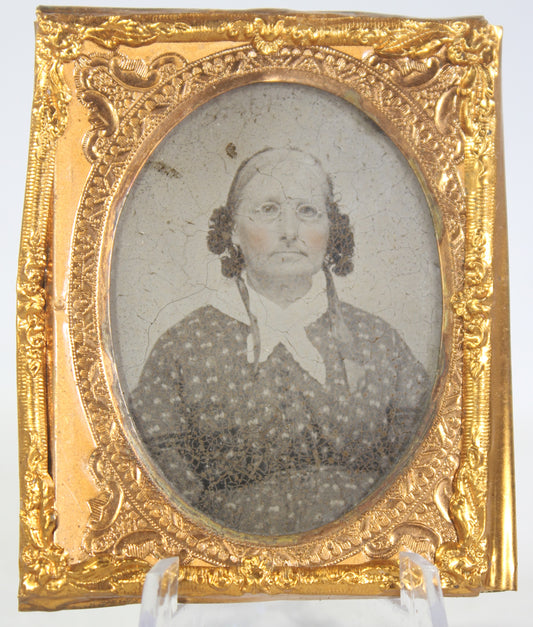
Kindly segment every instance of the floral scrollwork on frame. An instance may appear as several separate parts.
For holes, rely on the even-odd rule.
[[[495,198],[496,85],[500,31],[480,19],[438,21],[339,15],[301,16],[263,12],[142,14],[131,11],[115,15],[84,10],[63,13],[45,9],[39,13],[36,43],[36,68],[29,165],[18,281],[17,337],[22,481],[21,536],[21,609],[48,609],[138,600],[147,569],[159,558],[179,554],[182,594],[194,598],[222,593],[232,597],[248,593],[388,594],[399,590],[398,551],[408,548],[436,560],[446,589],[466,593],[484,589],[488,567],[487,518],[492,315],[493,301],[493,233]],[[220,534],[214,526],[190,515],[156,487],[131,444],[124,422],[117,414],[101,349],[97,301],[102,239],[113,203],[134,157],[149,139],[168,127],[177,109],[191,102],[191,94],[212,95],[235,81],[279,80],[284,75],[313,86],[321,81],[368,103],[371,111],[384,120],[415,167],[438,210],[437,238],[442,238],[447,276],[445,311],[450,320],[449,357],[432,423],[406,469],[366,510],[333,523],[326,533],[284,543],[262,543]],[[87,522],[77,561],[57,541],[58,516],[49,444],[55,436],[48,406],[52,385],[47,367],[53,340],[50,321],[54,307],[68,312],[69,336],[78,392],[96,447],[86,465],[96,488],[87,499]],[[77,120],[83,165],[88,171],[71,234],[69,303],[48,301],[54,273],[51,236],[55,193],[61,193],[56,165],[57,148],[72,121],[71,109],[88,115]],[[193,58],[190,43],[209,52]]]
[[[439,541],[454,538],[454,533],[449,521],[439,522],[440,516],[432,501],[439,473],[453,474],[458,459],[451,451],[458,445],[459,423],[457,392],[452,386],[442,399],[448,421],[432,431],[425,449],[417,455],[413,470],[373,511],[330,534],[330,538],[280,547],[258,547],[240,541],[222,540],[211,532],[207,533],[178,512],[148,485],[142,487],[130,478],[136,474],[134,455],[125,455],[118,465],[109,441],[110,424],[116,441],[128,442],[115,415],[112,402],[105,390],[104,370],[98,351],[88,351],[87,346],[98,347],[97,326],[86,303],[94,302],[98,256],[86,253],[98,245],[97,235],[103,231],[105,213],[93,210],[101,201],[101,191],[104,185],[112,189],[119,183],[125,166],[123,156],[102,141],[102,152],[94,161],[94,173],[89,179],[78,217],[72,252],[71,297],[74,360],[81,382],[91,373],[92,386],[83,389],[82,395],[95,437],[102,444],[96,459],[108,465],[107,486],[99,479],[103,489],[97,500],[91,503],[92,515],[85,541],[87,546],[114,548],[122,545],[121,539],[126,533],[132,541],[139,540],[138,553],[145,555],[150,542],[145,542],[143,533],[148,526],[159,534],[160,552],[166,547],[220,566],[230,565],[235,560],[246,560],[259,552],[259,558],[277,567],[285,563],[312,566],[335,564],[355,554],[372,555],[372,543],[378,543],[384,555],[391,556],[403,546],[411,546],[406,539],[412,529],[418,538],[412,548],[420,546],[432,556]],[[127,106],[138,95],[136,86],[116,100],[116,108],[122,112],[113,145],[135,150],[163,119],[191,94],[235,76],[245,79],[259,72],[297,71],[310,77],[325,76],[356,89],[372,102],[379,103],[383,111],[411,141],[411,147],[444,206],[451,222],[459,223],[460,185],[453,161],[444,157],[453,151],[446,143],[438,160],[427,158],[427,136],[441,140],[433,122],[424,115],[417,103],[379,74],[371,65],[325,47],[286,47],[279,54],[259,55],[248,45],[202,59],[168,75],[168,80],[153,83],[135,106]],[[126,521],[122,512],[105,530],[99,526],[96,515],[101,514],[100,521],[113,519],[119,484],[129,495],[139,516]],[[100,87],[104,92],[112,75],[113,56],[107,56],[105,64],[95,63],[89,67],[98,67]],[[408,511],[416,520],[402,532],[393,530]],[[450,182],[446,194],[439,192],[438,180],[447,171]],[[78,76],[83,76],[90,62],[83,57],[77,67]],[[79,99],[84,100],[88,82],[80,80]],[[437,533],[423,539],[421,529],[437,528]],[[163,102],[155,117],[151,117],[156,102]],[[450,374],[460,366],[457,358],[450,366]],[[110,173],[102,182],[100,172]],[[97,400],[94,395],[95,389],[101,391]]]
[[[491,432],[490,416],[491,336],[491,315],[494,278],[491,270],[493,257],[492,229],[495,212],[495,85],[498,63],[496,53],[498,40],[494,29],[484,28],[470,39],[470,49],[461,46],[452,50],[457,62],[469,62],[468,71],[460,85],[461,103],[461,123],[465,139],[466,195],[466,213],[467,223],[463,289],[452,297],[452,306],[464,322],[464,369],[463,434],[461,450],[461,463],[454,481],[454,488],[450,501],[450,512],[458,530],[459,541],[457,545],[443,544],[437,552],[437,562],[451,581],[468,581],[473,589],[482,584],[488,570],[487,533],[488,452]]]
[[[23,548],[21,558],[26,567],[26,571],[22,578],[21,587],[30,592],[36,589],[41,588],[52,591],[58,590],[66,584],[68,557],[64,549],[54,543],[53,535],[56,525],[56,514],[54,510],[54,487],[52,479],[43,471],[43,463],[46,463],[46,458],[40,449],[37,435],[33,433],[28,433],[28,463],[24,478],[25,482],[30,488],[26,493],[21,514],[21,521],[30,541]]]
[[[489,330],[490,298],[492,294],[492,278],[490,270],[486,262],[487,247],[486,238],[483,231],[480,227],[475,233],[471,241],[472,245],[465,259],[465,289],[453,296],[452,303],[456,312],[464,321],[465,326],[464,333],[464,341],[469,361],[469,368],[474,379],[479,376],[484,366],[482,352],[487,343]]]
[[[57,521],[57,515],[54,508],[55,493],[53,481],[43,468],[46,458],[40,449],[37,434],[28,433],[28,463],[24,478],[25,484],[30,487],[26,492],[21,515],[23,546],[21,553],[21,560],[24,565],[21,581],[21,591],[23,598],[21,608],[44,607],[54,608],[68,603],[71,597],[93,591],[104,595],[131,590],[131,594],[136,594],[150,565],[143,560],[129,557],[101,556],[92,556],[80,562],[72,563],[66,551],[54,541],[54,537]]]
[[[248,594],[268,593],[274,595],[295,591],[301,594],[305,594],[314,589],[315,594],[319,588],[321,594],[328,594],[333,589],[337,589],[337,593],[349,592],[354,585],[362,583],[384,593],[399,590],[398,568],[393,562],[381,561],[374,565],[355,568],[351,567],[317,568],[295,568],[288,566],[274,568],[269,564],[258,557],[244,559],[237,567],[186,567],[180,570],[179,577],[181,594],[186,598],[192,591],[201,597],[211,595],[215,592],[233,596]]]
[[[82,144],[85,156],[92,162],[101,154],[101,146],[112,139],[116,132],[120,121],[126,115],[129,108],[136,106],[139,97],[145,92],[153,88],[158,82],[166,80],[185,65],[186,61],[180,54],[163,54],[148,64],[141,60],[132,60],[123,55],[93,56],[81,56],[78,61],[79,69],[76,75],[77,91],[82,102],[90,111],[89,120],[92,129],[86,133]],[[160,91],[158,102],[154,103],[153,112],[168,105],[164,91]]]

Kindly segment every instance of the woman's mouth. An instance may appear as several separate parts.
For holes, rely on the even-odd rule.
[[[298,250],[289,249],[287,250],[276,251],[270,255],[272,256],[293,257],[303,256],[307,256],[307,255],[304,251]]]

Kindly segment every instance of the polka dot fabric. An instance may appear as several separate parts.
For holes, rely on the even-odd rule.
[[[430,391],[429,378],[396,331],[379,318],[341,302],[342,316],[352,340],[342,345],[333,335],[330,316],[327,312],[305,329],[309,339],[321,355],[327,370],[325,387],[304,370],[280,343],[257,370],[247,360],[248,326],[209,306],[197,310],[169,330],[156,342],[129,403],[140,435],[148,451],[179,496],[218,523],[244,533],[275,535],[304,532],[335,520],[355,506],[392,470],[414,437],[422,421]]]

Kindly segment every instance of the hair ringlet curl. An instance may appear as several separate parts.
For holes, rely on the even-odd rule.
[[[214,210],[210,218],[207,239],[207,243],[209,251],[219,256],[221,261],[221,270],[224,277],[233,278],[240,276],[245,266],[245,259],[239,246],[233,244],[232,237],[234,226],[232,210],[227,206],[223,206]]]

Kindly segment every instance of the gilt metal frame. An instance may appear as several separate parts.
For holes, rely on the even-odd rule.
[[[363,16],[292,14],[278,11],[166,13],[77,9],[43,9],[38,12],[35,85],[26,194],[19,263],[17,337],[21,488],[20,609],[91,607],[138,601],[145,574],[156,559],[176,554],[181,556],[181,595],[190,600],[229,599],[249,593],[332,595],[398,594],[399,586],[398,551],[405,547],[424,553],[438,564],[446,594],[473,594],[516,587],[513,470],[509,356],[507,259],[499,103],[499,59],[501,30],[478,18],[436,21]],[[433,424],[404,472],[368,510],[292,542],[252,542],[186,517],[149,479],[132,450],[106,376],[107,361],[98,320],[106,304],[100,257],[106,220],[134,177],[132,167],[179,119],[212,96],[242,84],[280,80],[315,86],[354,102],[374,118],[414,164],[436,217],[443,283],[443,372],[435,392]],[[73,510],[64,489],[66,475],[81,509]]]

